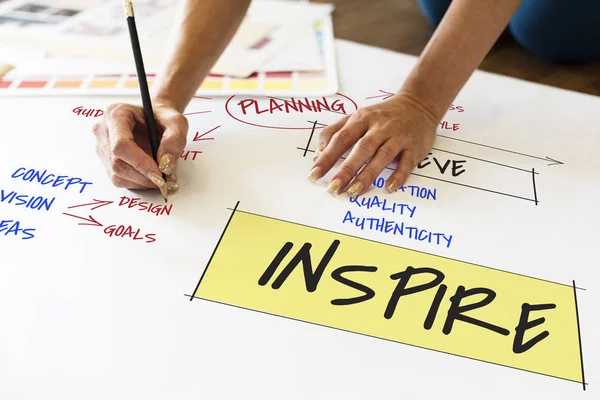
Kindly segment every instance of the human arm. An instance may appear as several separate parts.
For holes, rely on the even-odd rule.
[[[149,188],[158,187],[162,190],[168,186],[175,191],[178,187],[173,176],[173,170],[181,152],[185,148],[188,126],[187,119],[182,115],[185,108],[204,78],[218,59],[237,30],[248,8],[250,0],[185,0],[176,19],[172,46],[164,66],[157,77],[152,88],[152,96],[153,108],[157,125],[162,136],[158,152],[159,164],[155,162],[150,155],[150,148],[141,107],[128,104],[114,104],[108,107],[103,119],[93,127],[96,138],[96,149],[113,183],[118,187],[135,188]],[[168,183],[162,179],[161,173],[171,176]]]
[[[414,168],[427,154],[432,147],[437,126],[453,101],[508,24],[522,0],[453,0],[447,12],[397,94],[379,104],[363,108],[322,130],[320,137],[320,152],[308,177],[314,181],[322,177],[334,166],[341,156],[355,144],[348,157],[332,177],[328,190],[335,196],[348,186],[348,194],[353,197],[363,194],[373,181],[387,165],[399,157],[398,166],[386,181],[386,187],[391,193],[404,183]]]

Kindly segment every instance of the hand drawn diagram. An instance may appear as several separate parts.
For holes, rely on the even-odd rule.
[[[540,201],[536,185],[536,178],[540,173],[540,166],[561,165],[565,163],[547,156],[542,157],[447,135],[438,132],[437,141],[428,156],[419,163],[412,175],[436,181],[494,194],[526,201],[538,205]],[[310,131],[305,142],[297,146],[303,157],[315,153],[317,147],[314,143],[315,130],[329,126],[321,121],[315,120],[306,120],[304,128]],[[477,156],[478,149],[489,149],[502,154],[509,154],[521,157],[531,167],[526,168]],[[445,149],[444,144],[451,141],[460,143],[465,147],[464,151],[458,152]],[[443,121],[439,123],[441,129],[455,131],[459,129],[459,124]],[[394,94],[383,90],[379,90],[380,94],[365,98],[386,100]],[[464,107],[452,105],[450,111],[464,112]],[[393,164],[385,168],[390,172],[396,168]],[[321,108],[325,112],[337,112],[336,110]],[[375,181],[374,186],[383,187]],[[495,179],[490,181],[489,177],[494,175]],[[535,162],[531,165],[530,160]]]
[[[554,282],[421,252],[240,210],[238,202],[234,208],[206,268],[189,298],[200,299],[418,347],[553,377],[585,385],[579,327],[576,285]]]

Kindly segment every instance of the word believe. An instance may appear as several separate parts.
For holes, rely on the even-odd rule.
[[[464,165],[467,161],[463,160],[447,159],[441,163],[440,156],[433,156],[431,162],[429,157],[433,153],[429,153],[427,157],[420,162],[417,166],[418,169],[422,169],[427,167],[433,164],[441,174],[445,174],[448,170],[454,178],[466,172]]]
[[[350,236],[240,211],[235,211],[193,296],[246,309],[393,341],[464,357],[580,382],[582,378],[576,312],[572,286],[542,280]]]
[[[30,182],[36,182],[42,185],[47,185],[53,187],[62,187],[65,191],[71,188],[79,190],[79,193],[83,193],[87,186],[92,184],[92,182],[87,182],[77,177],[70,177],[66,175],[57,175],[49,173],[47,170],[42,171],[20,167],[11,176],[12,178]]]

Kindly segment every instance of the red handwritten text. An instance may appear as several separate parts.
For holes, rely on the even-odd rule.
[[[134,240],[145,240],[146,243],[153,243],[156,239],[155,234],[151,233],[143,235],[141,233],[141,229],[134,230],[132,226],[116,225],[111,225],[104,228],[104,233],[111,237],[118,237],[123,238],[128,237]]]
[[[181,155],[180,158],[181,158],[187,161],[190,154],[192,155],[190,159],[193,161],[195,161],[198,154],[202,153],[202,151],[190,150],[184,150]]]
[[[74,109],[73,108],[73,113],[87,117],[98,117],[103,115],[104,111],[100,109],[86,109],[82,107],[84,106],[79,106]]]
[[[120,199],[119,206],[125,206],[130,209],[136,209],[139,211],[143,211],[154,214],[157,216],[165,215],[170,215],[172,208],[173,204],[163,205],[156,205],[153,203],[145,201],[140,201],[140,198],[130,198],[126,196],[122,196]]]
[[[333,111],[346,114],[345,106],[344,102],[339,99],[335,99],[330,103],[326,97],[321,97],[320,99],[310,100],[308,98],[300,99],[291,98],[290,100],[284,99],[280,100],[272,98],[269,99],[269,104],[261,107],[256,99],[243,99],[237,103],[244,115],[249,113],[261,114],[267,112],[271,114],[278,112],[291,113],[292,111],[301,113],[305,111],[312,112]]]
[[[441,129],[445,130],[449,130],[456,131],[460,128],[458,123],[453,123],[451,124],[446,121],[441,121],[440,123]]]

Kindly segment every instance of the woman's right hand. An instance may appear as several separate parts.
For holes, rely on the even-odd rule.
[[[96,138],[96,150],[113,184],[118,187],[133,189],[159,188],[164,197],[169,192],[174,192],[179,189],[174,172],[175,166],[187,142],[188,122],[184,116],[174,108],[160,103],[154,104],[153,107],[160,143],[157,155],[159,160],[158,164],[152,157],[151,148],[142,107],[128,104],[118,103],[109,106],[106,111],[102,120],[93,125],[93,132]],[[168,177],[166,181],[161,177],[162,172]]]

